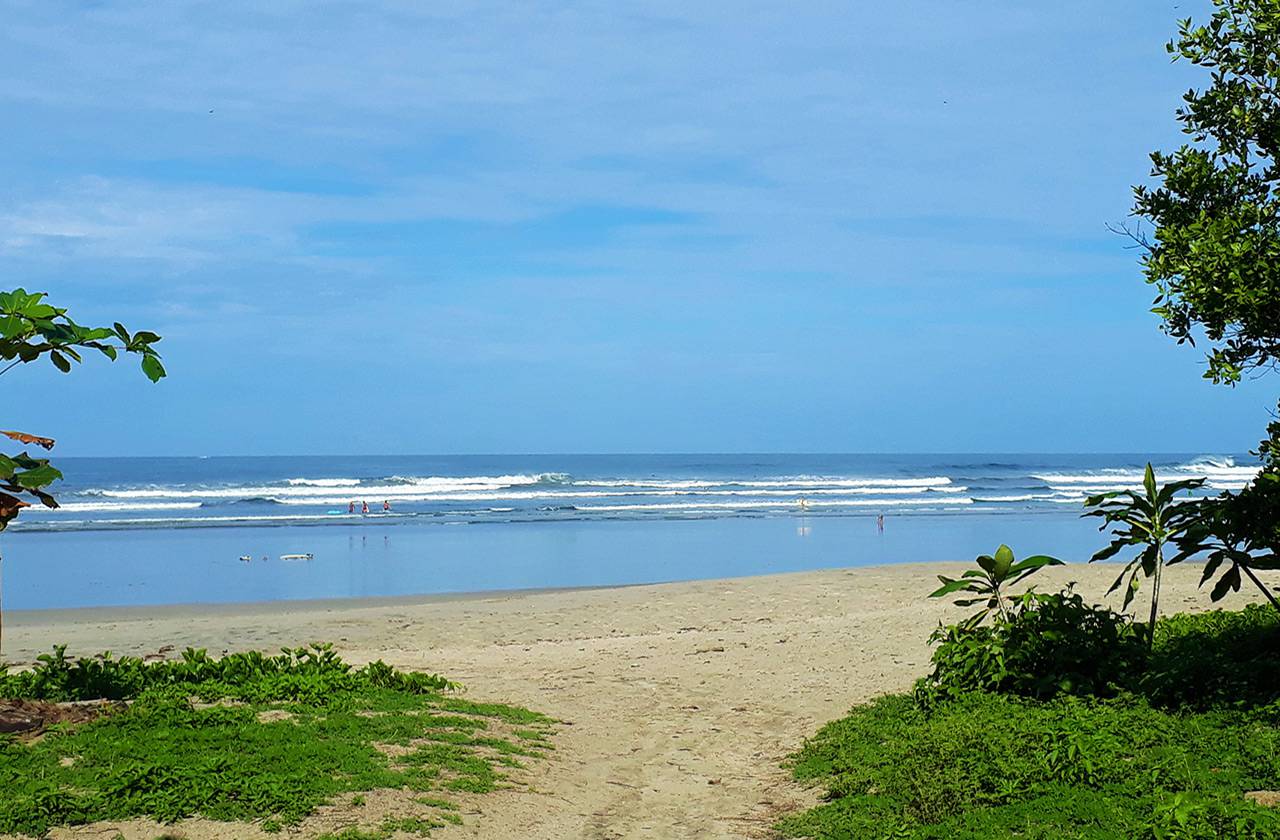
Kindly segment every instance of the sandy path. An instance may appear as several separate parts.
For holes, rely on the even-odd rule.
[[[313,640],[333,640],[353,662],[380,657],[396,665],[434,670],[464,682],[473,698],[522,704],[561,719],[554,759],[534,765],[527,775],[528,788],[484,796],[464,826],[433,833],[438,838],[765,838],[776,815],[811,800],[813,793],[794,786],[780,764],[819,724],[842,714],[854,703],[887,691],[904,689],[927,669],[927,634],[950,609],[925,597],[938,573],[963,569],[934,564],[815,572],[765,577],[599,590],[519,594],[448,600],[409,600],[173,609],[30,613],[11,618],[5,641],[10,659],[27,660],[56,640],[67,641],[73,652],[155,653],[162,645],[209,647],[212,651],[270,648]],[[1167,576],[1165,602],[1170,610],[1207,606],[1207,596],[1196,592],[1197,568],[1175,566]],[[1115,569],[1074,566],[1040,575],[1040,589],[1075,579],[1087,595],[1101,596]],[[184,825],[190,836],[212,836],[208,826]]]

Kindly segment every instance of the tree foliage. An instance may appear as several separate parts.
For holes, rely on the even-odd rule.
[[[1153,186],[1135,186],[1133,214],[1151,224],[1150,236],[1140,230],[1126,230],[1144,249],[1142,263],[1146,281],[1157,289],[1152,311],[1162,318],[1162,329],[1180,343],[1206,342],[1206,379],[1233,386],[1248,372],[1268,372],[1280,362],[1280,4],[1272,0],[1213,0],[1213,12],[1206,23],[1179,20],[1178,34],[1166,47],[1172,57],[1208,71],[1208,85],[1187,91],[1175,116],[1188,141],[1172,152],[1157,151],[1151,154]],[[1243,574],[1280,606],[1253,570],[1275,568],[1280,549],[1280,422],[1272,422],[1257,454],[1263,459],[1263,470],[1243,491],[1201,503],[1199,520],[1180,537],[1177,559],[1203,553],[1209,558],[1204,583],[1220,574],[1212,592],[1214,600],[1240,587]]]
[[[0,370],[0,375],[19,365],[46,359],[61,372],[69,373],[74,364],[83,362],[83,351],[96,351],[114,362],[122,352],[140,356],[142,372],[154,383],[167,374],[154,346],[161,337],[147,330],[131,333],[119,322],[110,327],[89,327],[81,325],[68,316],[66,310],[49,304],[45,294],[18,289],[0,292],[0,363],[7,363]],[[57,507],[57,501],[45,489],[63,476],[46,458],[36,457],[26,450],[13,454],[0,453],[0,530],[4,530],[22,508],[31,505],[30,499],[49,507]],[[49,450],[54,446],[53,439],[23,432],[5,431],[0,433],[17,442]]]
[[[1270,0],[1214,0],[1215,11],[1207,25],[1194,25],[1190,19],[1180,21],[1178,37],[1166,46],[1172,56],[1209,70],[1210,85],[1186,92],[1176,118],[1190,141],[1173,152],[1152,152],[1152,175],[1160,184],[1136,187],[1133,214],[1151,223],[1153,236],[1145,239],[1144,276],[1158,291],[1153,311],[1163,319],[1163,329],[1178,341],[1194,344],[1198,331],[1209,341],[1206,377],[1221,383],[1237,383],[1246,370],[1274,366],[1280,359],[1280,143],[1280,5]]]

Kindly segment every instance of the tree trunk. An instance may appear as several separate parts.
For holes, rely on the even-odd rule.
[[[1238,564],[1250,579],[1262,592],[1276,609],[1280,611],[1280,603],[1275,596],[1247,565]]]
[[[1154,646],[1154,634],[1158,615],[1163,559],[1162,548],[1157,544],[1156,555],[1157,561],[1153,578],[1153,588],[1149,623],[1148,644],[1149,650]]]

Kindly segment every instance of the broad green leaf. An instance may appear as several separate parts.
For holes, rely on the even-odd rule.
[[[48,485],[62,478],[61,472],[52,466],[46,465],[38,468],[15,473],[12,480],[17,484],[26,489],[37,489]]]
[[[1239,591],[1241,583],[1241,578],[1240,571],[1238,566],[1234,565],[1224,573],[1213,588],[1210,596],[1212,601],[1216,602],[1226,595],[1228,591]]]
[[[1015,556],[1009,546],[1001,544],[997,549],[993,557],[993,567],[991,570],[994,577],[998,580],[1003,580],[1007,575],[1015,560]]]
[[[1153,501],[1157,498],[1156,484],[1152,464],[1148,462],[1144,471],[1143,486],[1146,491],[1147,498]]]
[[[148,354],[143,356],[141,366],[144,373],[152,382],[157,382],[167,374],[162,364],[155,355]]]
[[[1226,557],[1221,553],[1215,553],[1206,561],[1199,584],[1202,586],[1213,577],[1224,561]]]
[[[966,591],[970,585],[968,581],[950,579],[939,576],[939,579],[942,580],[944,585],[931,593],[929,597],[941,597],[959,591]]]

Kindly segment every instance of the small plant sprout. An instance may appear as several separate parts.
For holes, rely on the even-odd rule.
[[[1007,618],[1007,609],[1004,593],[1006,589],[1046,566],[1064,564],[1061,560],[1045,555],[1035,555],[1016,562],[1014,552],[1007,545],[1001,544],[993,555],[980,555],[975,560],[980,568],[967,570],[957,580],[941,575],[937,578],[944,584],[929,596],[942,597],[956,593],[963,593],[967,596],[954,601],[955,605],[965,607],[982,604],[980,609],[959,625],[964,629],[976,627],[994,610],[1003,618]]]

